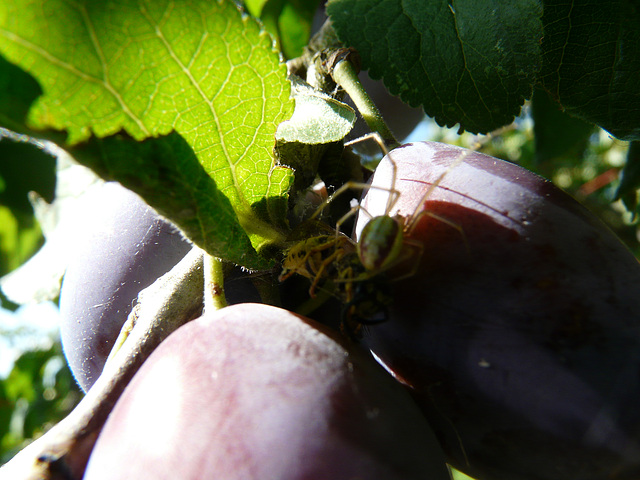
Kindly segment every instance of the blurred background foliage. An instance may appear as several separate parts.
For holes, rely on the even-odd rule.
[[[637,142],[633,142],[634,148],[630,150],[630,142],[619,140],[600,128],[564,113],[552,102],[544,91],[537,90],[531,101],[526,103],[521,114],[510,128],[483,145],[480,150],[484,153],[518,164],[549,179],[579,201],[598,216],[621,238],[636,257],[640,258],[640,246],[637,219],[636,191],[620,192],[621,177],[625,172],[631,177],[629,156],[633,156]],[[428,139],[468,147],[473,146],[480,138],[466,133],[459,135],[456,129],[445,129],[426,119],[412,136],[412,140],[425,140],[418,135],[428,135]],[[425,134],[419,131],[425,128]]]
[[[510,129],[483,145],[481,149],[484,153],[517,163],[550,179],[584,204],[611,227],[636,255],[640,255],[637,226],[622,200],[616,200],[621,175],[629,150],[629,143],[616,140],[604,131],[564,114],[550,101],[545,92],[537,91]],[[54,302],[40,311],[26,305],[19,308],[0,294],[1,305],[0,316],[0,463],[4,463],[31,439],[36,437],[68,413],[81,398],[81,394],[65,362],[57,329],[57,307]],[[55,159],[29,142],[16,142],[0,138],[0,276],[14,270],[36,252],[44,241],[28,198],[33,190],[49,202],[53,199],[55,184]],[[424,119],[407,139],[411,141],[434,140],[468,147],[477,143],[478,137],[465,133],[461,135],[454,129],[441,128],[429,119]],[[623,192],[631,208],[635,208],[633,201],[634,192]]]
[[[80,399],[80,393],[66,364],[60,343],[57,327],[57,307],[54,303],[19,307],[10,302],[0,293],[1,306],[0,313],[0,463],[6,462],[31,439],[40,435],[48,428],[66,415]],[[28,141],[16,142],[0,137],[0,277],[17,268],[35,253],[43,243],[42,233],[36,220],[29,199],[29,192],[36,192],[49,202],[53,200],[55,185],[55,158]]]

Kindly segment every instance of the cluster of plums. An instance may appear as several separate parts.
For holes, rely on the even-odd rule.
[[[404,233],[406,242],[423,246],[410,277],[391,282],[393,302],[383,322],[365,327],[357,344],[323,325],[322,314],[312,320],[260,302],[255,291],[234,292],[233,282],[226,287],[235,304],[186,324],[165,340],[144,364],[117,403],[99,437],[84,478],[354,479],[448,479],[447,463],[479,480],[638,480],[640,473],[640,263],[596,217],[547,181],[515,165],[482,154],[432,142],[420,142],[394,149],[377,168],[371,188],[362,200],[369,215],[397,214],[415,219]],[[80,386],[89,390],[100,370],[138,291],[174,265],[190,248],[177,232],[132,194],[118,186],[106,184],[109,201],[92,206],[104,227],[81,240],[76,262],[67,270],[61,294],[62,334],[65,352]],[[389,186],[401,193],[389,212]],[[355,237],[369,217],[363,214],[358,217]]]

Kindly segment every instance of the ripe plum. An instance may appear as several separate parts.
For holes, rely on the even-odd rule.
[[[357,346],[340,343],[335,333],[311,321],[282,309],[261,304],[242,304],[225,308],[184,325],[166,339],[151,355],[124,391],[103,429],[92,453],[85,475],[85,480],[145,478],[152,479],[169,478],[280,479],[411,479],[447,480],[449,476],[442,453],[425,419],[407,394],[371,357]]]
[[[640,470],[640,264],[614,234],[583,206],[542,178],[514,164],[471,151],[460,163],[463,148],[423,141],[395,149],[380,163],[372,184],[396,189],[401,193],[390,214],[412,215],[418,207],[431,213],[418,215],[415,227],[405,234],[424,248],[413,277],[391,283],[394,299],[386,322],[365,328],[364,342],[397,379],[407,385],[427,417],[453,466],[478,479],[543,480],[638,479]],[[388,192],[370,189],[362,202],[371,215],[385,215]],[[355,232],[360,232],[369,217],[360,214]]]
[[[76,379],[83,390],[87,391],[100,373],[120,330],[132,308],[137,294],[170,269],[188,252],[190,245],[174,227],[164,220],[135,194],[115,182],[104,184],[91,194],[85,205],[88,221],[81,235],[75,239],[75,256],[66,271],[60,295],[61,331],[62,342],[67,360]]]
[[[61,336],[66,358],[77,381],[84,391],[88,390],[99,375],[124,322],[132,309],[138,293],[172,268],[192,247],[173,226],[161,217],[139,197],[119,184],[110,181],[95,191],[87,201],[86,208],[90,219],[81,236],[76,239],[75,256],[65,274],[60,296]],[[230,304],[260,300],[259,294],[248,279],[238,269],[230,273],[226,282],[227,300]]]

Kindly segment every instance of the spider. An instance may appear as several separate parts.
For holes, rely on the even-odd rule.
[[[402,193],[396,188],[397,176],[397,168],[391,154],[387,153],[383,143],[378,142],[389,160],[388,164],[391,168],[389,188],[358,182],[347,182],[321,203],[310,218],[315,221],[322,213],[323,209],[337,197],[353,189],[382,191],[388,193],[383,215],[372,216],[362,205],[356,205],[336,222],[335,235],[336,246],[342,249],[345,242],[342,238],[341,227],[344,222],[356,213],[361,212],[370,218],[359,234],[355,247],[358,258],[365,270],[357,274],[357,279],[361,280],[375,276],[388,271],[411,260],[411,266],[402,273],[394,272],[393,279],[399,280],[413,276],[418,268],[420,259],[423,253],[423,246],[421,242],[411,238],[411,234],[423,216],[430,216],[457,230],[464,239],[464,232],[458,224],[422,208],[425,202],[449,171],[461,163],[472,150],[466,151],[449,168],[427,188],[415,211],[407,217],[392,212]]]
[[[320,281],[335,275],[335,266],[340,264],[343,258],[355,251],[354,243],[343,234],[323,234],[310,237],[296,243],[287,250],[282,265],[282,271],[278,279],[282,282],[294,274],[301,275],[313,281],[309,290],[310,297],[315,297],[315,291]]]
[[[310,236],[293,244],[285,253],[280,281],[296,274],[304,276],[312,281],[309,293],[313,297],[321,281],[331,286],[333,295],[339,298],[343,305],[342,329],[352,337],[357,336],[364,325],[378,322],[381,313],[384,319],[392,300],[390,283],[414,276],[419,266],[424,248],[420,241],[412,238],[413,231],[423,216],[430,216],[457,230],[466,244],[464,230],[453,221],[423,209],[424,203],[451,169],[462,163],[468,155],[481,145],[477,144],[475,148],[464,152],[426,189],[416,209],[411,215],[403,216],[393,211],[401,193],[396,189],[397,169],[391,154],[386,152],[391,170],[389,187],[374,186],[358,182],[347,182],[323,201],[313,214],[310,220],[318,225],[324,225],[324,230],[321,234]],[[318,220],[324,208],[337,197],[352,189],[384,191],[388,193],[383,215],[372,216],[368,211],[359,205],[354,206],[337,221],[335,230]],[[341,232],[341,226],[350,217],[360,211],[371,218],[360,232],[357,242]]]

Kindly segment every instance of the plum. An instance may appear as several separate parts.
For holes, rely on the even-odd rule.
[[[168,337],[150,356],[125,390],[108,419],[93,450],[85,474],[84,480],[144,478],[148,479],[179,478],[184,480],[205,478],[244,479],[401,479],[420,478],[436,480],[449,478],[443,454],[425,419],[405,391],[358,345],[345,345],[328,329],[286,310],[261,304],[242,304],[221,309],[184,325]]]
[[[107,182],[90,195],[85,206],[89,218],[93,218],[75,241],[75,255],[65,274],[60,296],[61,336],[66,358],[77,381],[85,392],[90,388],[100,373],[123,324],[132,309],[139,292],[167,272],[185,256],[191,246],[174,226],[160,216],[137,195],[115,182]],[[238,268],[231,271],[226,282],[228,303],[236,303],[260,300],[258,292]]]
[[[85,206],[89,220],[81,235],[75,239],[75,254],[66,271],[60,295],[61,329],[61,338],[67,360],[76,379],[83,390],[87,391],[100,373],[118,334],[132,308],[138,292],[152,283],[157,278],[171,269],[190,250],[190,245],[174,227],[163,219],[137,196],[117,183],[112,182],[101,185],[90,195]]]
[[[546,180],[514,164],[460,148],[432,142],[420,142],[396,148],[380,163],[372,184],[401,192],[390,212],[387,204],[388,192],[370,188],[361,204],[372,215],[396,214],[417,219],[406,230],[405,237],[423,249],[412,277],[391,282],[394,300],[385,322],[365,328],[363,341],[385,367],[407,386],[427,417],[453,466],[480,480],[587,480],[640,478],[640,276],[640,264],[614,234],[587,209]],[[359,214],[356,232],[361,232],[369,217]],[[419,207],[428,213],[413,215]]]

